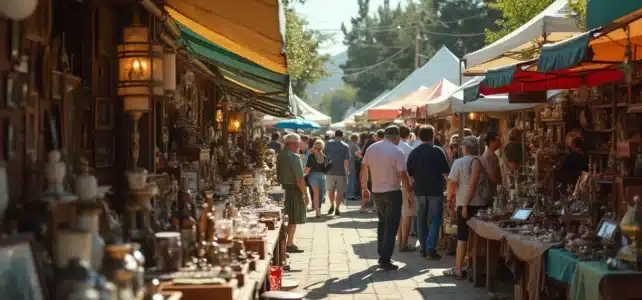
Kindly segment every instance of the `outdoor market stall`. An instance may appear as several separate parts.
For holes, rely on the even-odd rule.
[[[636,177],[640,172],[639,136],[640,120],[637,107],[638,79],[637,54],[638,24],[642,11],[633,12],[599,28],[563,41],[542,47],[537,59],[488,70],[479,85],[464,92],[465,102],[474,101],[479,93],[493,94],[509,92],[509,97],[534,102],[546,102],[544,91],[559,88],[579,88],[562,94],[555,102],[550,102],[538,117],[539,126],[536,135],[540,143],[536,155],[548,162],[534,167],[542,167],[553,175],[540,182],[525,169],[518,172],[509,189],[510,203],[521,198],[511,207],[521,207],[522,200],[533,201],[527,220],[518,219],[514,213],[508,222],[520,224],[511,232],[506,232],[507,222],[500,211],[495,209],[469,222],[476,234],[476,245],[507,245],[506,258],[512,250],[526,266],[522,282],[527,286],[514,289],[517,295],[536,299],[542,290],[543,275],[568,286],[570,296],[574,299],[630,299],[642,297],[635,285],[642,278],[639,242],[640,236],[639,194],[642,190],[641,183]],[[580,135],[585,142],[584,146],[589,158],[588,168],[572,186],[547,184],[561,172],[558,156],[566,152],[567,138]],[[484,255],[488,266],[497,265],[497,258],[488,252]],[[473,268],[482,269],[480,251],[476,251]],[[518,255],[528,245],[526,249],[537,250],[535,256]],[[493,268],[489,266],[487,276],[492,278]],[[487,279],[488,287],[493,288],[492,279]],[[532,190],[524,195],[520,190]]]

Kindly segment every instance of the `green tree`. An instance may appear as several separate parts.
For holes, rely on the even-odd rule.
[[[487,43],[491,43],[515,30],[538,14],[551,4],[554,0],[496,0],[496,2],[487,4],[492,8],[501,12],[502,17],[494,22],[497,26],[497,30],[486,29],[485,34]]]
[[[586,30],[586,15],[587,1],[585,0],[569,0],[569,6],[572,12],[569,16],[569,17],[574,18],[579,27]]]
[[[346,111],[355,103],[357,95],[357,90],[352,87],[347,85],[344,85],[339,88],[331,92],[322,95],[319,108],[321,112],[331,117],[333,122],[338,122],[342,120]]]
[[[494,21],[500,15],[494,11],[482,0],[433,0],[435,10],[438,16],[427,29],[432,29],[435,33],[432,37],[433,42],[437,48],[444,45],[450,49],[453,53],[459,57],[481,48],[485,45],[485,35],[482,28],[493,30],[496,29]]]
[[[314,30],[307,29],[307,21],[296,13],[291,7],[286,10],[286,52],[288,61],[288,71],[292,84],[293,91],[298,95],[304,95],[308,85],[316,83],[320,79],[328,75],[324,66],[325,62],[329,59],[329,55],[319,55],[319,49],[321,44],[329,40],[330,36]]]
[[[432,4],[425,0],[420,3],[411,2],[404,8],[399,5],[395,8],[391,7],[388,0],[384,0],[383,5],[378,8],[376,14],[370,16],[369,5],[369,0],[358,0],[359,11],[357,16],[352,18],[349,31],[344,24],[342,30],[345,36],[343,43],[348,47],[347,54],[348,58],[346,63],[340,66],[344,73],[343,81],[356,88],[358,101],[369,102],[383,91],[394,87],[412,72],[415,68],[415,41],[419,43],[420,54],[431,56],[435,52],[428,38],[416,40],[418,25],[435,14],[420,12],[432,10]]]

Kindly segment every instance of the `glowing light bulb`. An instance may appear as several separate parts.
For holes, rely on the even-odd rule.
[[[141,62],[137,59],[135,59],[132,64],[132,68],[136,71],[140,71],[139,70],[141,67]]]

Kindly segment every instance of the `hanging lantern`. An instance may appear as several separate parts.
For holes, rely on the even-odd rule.
[[[124,28],[123,43],[117,46],[117,52],[119,67],[119,77],[117,93],[119,97],[123,97],[125,112],[148,112],[150,109],[150,96],[164,96],[164,90],[163,75],[164,71],[163,64],[163,47],[157,44],[150,42],[149,32],[149,28],[140,24],[136,17],[132,26]]]
[[[31,16],[37,7],[38,3],[38,0],[4,0],[0,2],[0,14],[12,20],[19,21],[23,20]]]
[[[235,112],[231,112],[229,113],[228,122],[228,132],[231,133],[238,133],[240,130],[242,122],[240,113]]]

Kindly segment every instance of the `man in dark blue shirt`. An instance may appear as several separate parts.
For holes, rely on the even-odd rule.
[[[434,145],[435,128],[430,125],[423,125],[419,130],[419,134],[422,144],[416,147],[410,154],[407,161],[407,170],[408,174],[413,180],[413,189],[416,201],[416,209],[418,233],[421,249],[421,255],[426,258],[436,260],[441,258],[436,249],[438,239],[441,227],[443,215],[444,191],[445,179],[450,171],[448,162],[445,154],[441,148]],[[428,223],[428,215],[430,218],[430,228],[427,233]]]

